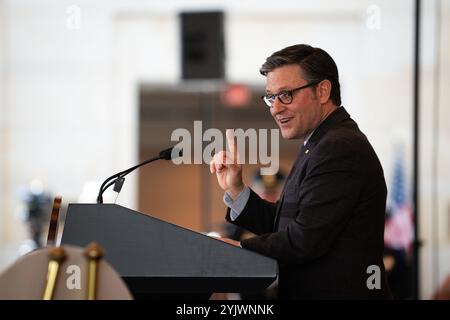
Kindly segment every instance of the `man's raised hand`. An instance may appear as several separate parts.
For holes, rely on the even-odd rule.
[[[215,173],[220,187],[234,199],[236,199],[245,186],[242,180],[242,165],[238,162],[239,157],[233,129],[226,129],[226,136],[230,151],[221,151],[215,154],[210,164],[210,169],[211,173]]]

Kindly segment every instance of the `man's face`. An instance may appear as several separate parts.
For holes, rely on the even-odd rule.
[[[289,104],[284,104],[276,97],[273,106],[270,110],[271,114],[280,128],[283,138],[288,139],[303,139],[318,126],[323,118],[323,108],[315,94],[315,86],[292,92],[292,102]],[[284,90],[291,90],[305,85],[309,82],[303,78],[300,66],[296,65],[286,65],[277,68],[267,74],[266,81],[266,92],[269,94],[276,94]]]

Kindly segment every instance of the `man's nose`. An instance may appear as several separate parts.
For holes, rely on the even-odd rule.
[[[286,105],[282,103],[278,97],[276,97],[272,106],[272,112],[274,115],[279,113],[286,109]]]

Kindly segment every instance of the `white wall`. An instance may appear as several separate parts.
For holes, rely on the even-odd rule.
[[[443,0],[440,14],[436,12],[436,1],[424,2],[423,8],[424,18],[422,32],[422,76],[421,81],[422,85],[421,96],[421,133],[420,168],[421,172],[420,209],[420,237],[423,242],[421,258],[422,293],[423,297],[429,297],[450,273],[450,153],[447,146],[450,136],[450,128],[449,123],[450,113],[447,107],[450,102],[450,93],[448,89],[448,84],[450,80],[450,42],[449,38],[450,22],[450,1]],[[436,17],[441,14],[440,33],[439,37],[439,25]],[[440,65],[436,64],[440,59]],[[440,38],[440,43],[436,42]]]
[[[89,0],[69,1],[46,0],[37,2],[22,0],[0,2],[0,54],[7,66],[0,75],[0,121],[0,198],[0,244],[14,251],[26,234],[16,214],[20,201],[16,194],[19,187],[26,186],[31,178],[40,177],[51,191],[62,195],[64,203],[77,201],[85,182],[103,180],[110,174],[137,162],[138,115],[137,88],[138,83],[172,85],[177,83],[180,75],[178,12],[182,10],[224,9],[226,13],[226,72],[228,80],[262,85],[265,79],[257,72],[265,57],[274,51],[294,43],[307,43],[324,48],[334,57],[340,69],[343,103],[369,137],[383,164],[389,186],[395,153],[392,144],[404,145],[407,171],[411,170],[412,138],[412,116],[413,6],[410,0],[394,1],[279,1],[275,4],[271,1],[166,1],[162,2]],[[427,171],[430,163],[428,150],[424,146],[423,157],[424,198],[422,202],[422,239],[431,238],[430,189]],[[136,181],[130,176],[119,198],[119,203],[132,208],[136,208]],[[440,180],[442,196],[439,201],[441,220],[447,217],[449,182]],[[424,257],[423,296],[428,298],[433,289],[432,281],[428,275],[431,267],[430,260]],[[374,5],[381,10],[380,28],[369,29],[367,7]],[[74,17],[66,11],[72,4],[81,9],[80,29],[72,29],[66,24]],[[433,50],[428,50],[424,56],[426,77],[432,78],[434,61]],[[440,132],[442,139],[448,138],[450,130],[444,127],[450,117],[441,117]],[[448,151],[441,151],[440,166],[447,178]],[[429,118],[424,115],[424,142],[432,137]],[[434,16],[428,9],[426,35],[431,33]],[[448,244],[448,229],[442,225],[441,245]],[[14,255],[3,255],[3,264],[14,259]],[[448,93],[442,91],[442,101],[449,101]],[[423,100],[430,94],[431,87],[426,87]],[[442,274],[450,271],[442,262]],[[448,79],[448,70],[441,82]]]
[[[10,158],[10,147],[9,143],[10,131],[9,118],[7,101],[7,85],[8,79],[7,75],[8,71],[6,62],[7,44],[7,16],[4,1],[0,1],[0,227],[0,241],[5,238],[5,227],[7,224],[9,215],[7,210],[11,208],[12,200],[12,195],[10,192],[10,172],[9,168],[10,164],[9,160]],[[0,265],[4,265],[7,261],[7,257],[14,257],[4,245],[2,251],[5,254],[0,254]]]
[[[3,1],[0,1],[0,203],[5,203],[7,195],[3,194],[7,191],[6,187],[7,181],[6,177],[8,172],[7,165],[7,148],[6,144],[7,138],[7,113],[5,92],[6,78],[6,71],[5,56],[6,48],[5,44],[6,42],[5,35],[6,31],[5,10]],[[2,210],[0,210],[0,225],[4,225],[4,214],[2,214]],[[2,228],[0,228],[0,239],[3,238]],[[5,208],[3,205],[1,209]]]

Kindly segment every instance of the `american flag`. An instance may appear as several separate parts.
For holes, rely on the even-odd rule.
[[[385,245],[387,247],[399,250],[404,250],[408,253],[411,253],[412,244],[414,237],[414,233],[412,207],[411,206],[406,195],[405,186],[405,178],[402,157],[398,157],[395,163],[394,168],[392,186],[389,193],[388,212],[390,212],[386,221],[384,237]]]

